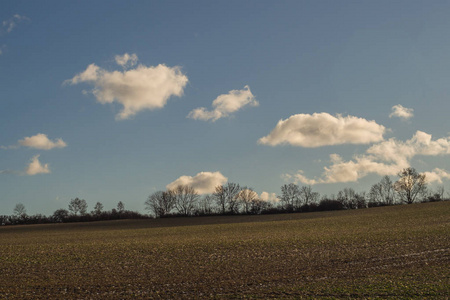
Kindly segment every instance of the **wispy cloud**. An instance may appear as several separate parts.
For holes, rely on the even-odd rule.
[[[228,178],[223,175],[218,171],[216,172],[201,172],[193,176],[182,176],[170,183],[165,187],[168,189],[172,189],[179,185],[187,185],[192,187],[200,194],[206,194],[214,192],[216,186],[224,184],[228,181]]]
[[[138,58],[136,54],[130,54],[126,53],[123,55],[116,55],[115,58],[116,63],[124,68],[126,68],[134,66],[137,64]]]
[[[5,32],[8,33],[12,32],[15,27],[20,23],[24,21],[30,21],[30,19],[28,17],[19,15],[20,14],[16,14],[7,20],[2,21],[2,25],[1,30],[0,32],[5,33]]]
[[[246,106],[258,106],[259,102],[255,98],[247,84],[242,90],[232,90],[227,94],[223,94],[218,96],[212,103],[212,110],[208,110],[204,107],[197,108],[193,110],[189,113],[187,117],[192,119],[206,121],[210,121],[214,122],[221,118],[228,117],[232,114],[238,111]]]
[[[258,143],[273,146],[287,144],[295,146],[311,148],[324,146],[344,144],[367,144],[381,141],[386,130],[384,126],[378,124],[374,121],[369,121],[365,119],[352,116],[343,117],[342,115],[333,116],[327,113],[323,112],[322,113],[306,114],[299,114],[293,115],[285,120],[280,120],[270,134],[259,139]]]
[[[426,156],[450,155],[450,137],[433,140],[431,135],[421,131],[417,131],[412,138],[404,142],[393,138],[374,145],[367,149],[366,153],[362,155],[356,155],[352,160],[344,161],[337,153],[330,156],[331,165],[325,168],[321,177],[317,179],[308,179],[301,170],[295,174],[285,174],[286,178],[306,184],[333,183],[342,182],[354,182],[363,177],[371,173],[382,175],[396,175],[401,169],[410,167],[410,162],[412,158],[419,155]],[[446,178],[450,178],[448,173],[444,170],[440,169],[435,169],[431,172],[426,172],[428,182],[436,181],[440,182]]]
[[[163,64],[148,67],[143,65],[139,65],[133,69],[121,71],[114,71],[110,72],[101,68],[95,64],[91,64],[82,72],[64,82],[72,85],[85,82],[94,85],[94,89],[91,91],[98,101],[103,104],[116,102],[122,105],[123,109],[115,118],[120,120],[127,119],[144,110],[151,110],[163,108],[171,96],[182,96],[184,88],[188,81],[187,76],[182,73],[179,67],[168,67]],[[128,64],[133,61],[132,57],[119,56],[118,61],[119,64]]]
[[[413,117],[414,116],[413,111],[415,111],[411,108],[407,108],[402,106],[402,105],[399,104],[394,106],[391,109],[392,112],[391,113],[389,116],[390,118],[395,117],[402,118],[400,119],[407,120]]]

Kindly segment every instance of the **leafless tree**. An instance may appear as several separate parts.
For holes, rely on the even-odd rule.
[[[375,184],[371,187],[369,196],[370,202],[380,203],[381,204],[386,205],[390,205],[394,204],[394,186],[392,181],[389,176],[384,176],[380,182]]]
[[[98,202],[97,202],[94,207],[94,211],[91,213],[98,215],[100,215],[102,212],[103,208],[104,208],[102,203]]]
[[[78,215],[78,213],[81,215],[85,215],[87,210],[87,204],[85,200],[83,199],[76,198],[71,200],[69,204],[69,211],[74,215]]]
[[[284,208],[288,210],[292,210],[299,207],[300,195],[300,190],[299,186],[293,183],[289,183],[291,184],[286,184],[281,187],[281,190],[282,194],[280,198],[282,204]]]
[[[123,212],[125,209],[124,205],[122,201],[119,201],[117,205],[117,209],[119,213]]]
[[[317,202],[320,196],[321,195],[317,192],[313,192],[312,188],[309,184],[308,186],[302,186],[300,190],[299,199],[300,197],[300,203],[303,205],[309,205],[309,204]]]
[[[170,213],[174,206],[175,198],[172,191],[158,191],[154,193],[149,196],[145,203],[145,208],[153,213],[157,217],[162,217]]]
[[[212,214],[214,211],[213,201],[213,197],[211,195],[207,194],[202,197],[199,198],[198,203],[198,211],[202,214]]]
[[[258,195],[253,189],[244,187],[240,191],[237,196],[238,201],[241,203],[245,213],[247,214],[251,213],[253,207],[255,206],[256,202],[260,200]]]
[[[175,202],[174,203],[175,207],[180,214],[187,216],[192,214],[196,205],[197,199],[198,201],[199,196],[193,187],[185,185],[179,185],[172,190],[174,197]]]
[[[13,212],[15,216],[22,218],[26,216],[26,210],[25,206],[21,203],[19,203],[15,205]]]
[[[237,196],[240,190],[239,184],[229,182],[225,185],[221,185],[216,187],[213,196],[216,201],[218,206],[220,207],[221,213],[226,213],[227,211],[231,213],[237,213],[239,210],[239,203],[237,199]]]
[[[426,178],[425,174],[418,173],[415,169],[410,167],[405,169],[398,173],[399,180],[394,183],[394,188],[398,195],[401,201],[405,203],[410,204],[414,203],[418,196],[425,193],[427,189]]]

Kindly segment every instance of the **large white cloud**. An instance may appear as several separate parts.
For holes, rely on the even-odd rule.
[[[86,82],[95,86],[92,92],[98,101],[103,104],[116,102],[122,105],[123,109],[116,117],[116,119],[126,119],[143,110],[151,110],[163,108],[171,96],[182,96],[184,88],[188,81],[187,76],[182,73],[179,67],[169,67],[163,64],[148,67],[144,65],[139,65],[133,69],[121,71],[108,71],[99,67],[95,64],[91,64],[82,72],[64,83],[75,84]],[[120,56],[116,59],[118,63],[124,66],[134,61],[133,56],[129,57]]]
[[[258,143],[274,146],[282,144],[289,144],[295,146],[306,147],[311,148],[330,145],[347,144],[365,144],[382,141],[385,130],[384,126],[378,124],[374,121],[369,121],[365,119],[353,116],[348,116],[344,117],[341,115],[333,116],[327,113],[323,113],[305,114],[299,114],[293,115],[285,120],[280,120],[270,134],[259,139]]]
[[[209,121],[213,122],[221,118],[230,116],[232,113],[236,112],[241,109],[245,106],[258,106],[259,102],[255,100],[254,96],[250,90],[249,86],[246,85],[243,90],[232,90],[227,94],[223,94],[218,96],[212,103],[213,110],[208,110],[204,107],[197,108],[193,110],[189,113],[187,117],[197,120]]]
[[[296,174],[286,174],[286,178],[292,178],[296,181],[306,184],[331,183],[344,182],[354,182],[363,177],[371,173],[382,175],[396,175],[401,169],[410,167],[410,162],[412,158],[419,155],[426,156],[450,155],[450,137],[433,140],[431,135],[421,131],[417,131],[412,138],[404,142],[393,138],[371,146],[364,155],[356,155],[352,160],[344,161],[338,154],[331,154],[331,165],[325,168],[321,177],[317,179],[308,179],[301,170]],[[440,169],[435,169],[431,172],[425,172],[428,182],[436,181],[440,182],[446,178],[450,178],[448,173],[444,170]]]
[[[31,175],[42,174],[50,173],[49,165],[47,164],[42,165],[39,160],[39,155],[35,155],[31,160],[29,164],[25,170],[25,172],[27,175]]]
[[[394,117],[398,117],[404,120],[411,119],[409,118],[413,117],[413,109],[404,107],[401,105],[400,104],[393,106],[391,109],[392,111],[390,115],[389,116],[390,118]]]
[[[216,186],[225,184],[229,179],[223,175],[218,171],[216,172],[201,172],[192,177],[193,176],[182,176],[170,183],[165,187],[168,189],[172,189],[179,185],[187,185],[192,187],[200,194],[206,194],[214,192]]]
[[[39,133],[35,135],[30,137],[26,137],[23,139],[18,141],[18,143],[22,146],[24,146],[37,149],[45,150],[49,150],[55,148],[63,148],[67,146],[67,145],[61,138],[55,139],[57,140],[52,141],[48,138],[46,134]]]

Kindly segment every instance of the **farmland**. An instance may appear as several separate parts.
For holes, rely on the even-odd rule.
[[[8,226],[0,227],[0,298],[14,299],[159,298],[350,298],[415,298],[444,299],[449,297],[450,275],[450,201],[344,211],[254,216],[234,216],[112,221],[85,223]]]

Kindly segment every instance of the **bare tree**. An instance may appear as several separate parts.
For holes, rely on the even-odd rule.
[[[247,214],[251,213],[252,209],[253,205],[254,207],[255,202],[259,200],[259,197],[257,193],[250,188],[244,188],[246,187],[242,188],[240,192],[238,193],[237,198],[240,203],[242,203],[243,209],[244,207],[244,212]]]
[[[124,205],[122,201],[119,201],[117,205],[117,209],[119,213],[122,213],[125,209]]]
[[[418,173],[415,169],[410,167],[405,169],[398,173],[399,179],[398,181],[394,183],[394,188],[398,195],[401,201],[405,203],[410,204],[414,203],[418,195],[425,193],[427,189],[426,178],[425,174]]]
[[[26,210],[25,206],[21,203],[17,203],[19,204],[16,204],[13,211],[14,215],[21,218],[26,217]]]
[[[299,207],[300,195],[300,190],[299,186],[293,183],[289,183],[291,184],[286,184],[281,187],[281,190],[282,194],[280,198],[282,204],[284,208],[285,209],[290,210],[294,210],[294,209]]]
[[[198,201],[199,196],[193,187],[185,185],[178,185],[172,192],[174,196],[175,202],[175,207],[180,214],[187,216],[192,214],[196,205],[197,199]]]
[[[214,211],[213,202],[213,198],[211,195],[207,194],[202,197],[199,198],[198,203],[198,211],[202,214],[212,214]]]
[[[162,217],[170,213],[174,206],[175,198],[172,191],[158,191],[149,196],[145,203],[145,208],[153,213],[157,217]]]
[[[78,213],[81,215],[85,215],[87,210],[87,204],[85,200],[83,199],[76,198],[71,200],[69,204],[69,211],[74,215],[78,215]]]
[[[303,205],[309,205],[309,204],[317,202],[320,196],[321,195],[317,192],[313,192],[312,188],[309,184],[308,186],[302,186],[300,190],[299,195],[300,203]]]
[[[436,193],[440,196],[438,197],[442,200],[444,199],[444,195],[445,189],[443,185],[439,186],[438,186],[436,190]]]
[[[237,199],[237,196],[240,190],[239,184],[233,183],[228,183],[225,185],[221,185],[216,187],[213,195],[219,207],[220,207],[221,213],[226,213],[227,211],[231,213],[237,213],[239,210],[239,203]]]
[[[93,213],[97,215],[100,215],[102,212],[103,208],[104,208],[102,203],[98,202],[95,205]]]
[[[380,182],[375,184],[371,187],[369,196],[370,202],[379,203],[379,204],[388,205],[393,205],[394,203],[394,186],[392,181],[388,175],[384,176]]]

